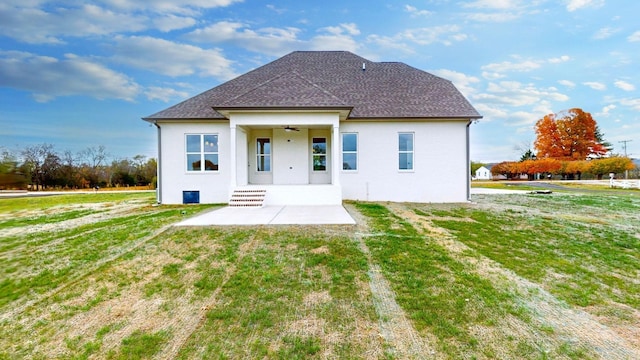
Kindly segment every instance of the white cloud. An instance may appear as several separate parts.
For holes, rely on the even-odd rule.
[[[359,43],[352,37],[360,34],[360,32],[355,24],[349,23],[351,24],[341,24],[336,27],[328,27],[317,30],[320,32],[326,32],[328,33],[315,36],[309,41],[308,48],[312,50],[345,50],[355,52],[360,48]]]
[[[286,12],[287,10],[284,8],[279,8],[272,4],[267,4],[266,7],[270,10],[275,12],[278,14],[282,14]]]
[[[573,88],[577,85],[573,82],[568,80],[559,80],[558,83],[567,87]]]
[[[511,9],[516,7],[519,5],[519,1],[515,0],[478,0],[462,4],[464,7],[475,8],[498,9],[504,10],[505,9]]]
[[[230,43],[237,46],[251,51],[275,56],[279,56],[301,47],[304,43],[296,37],[301,30],[292,27],[282,28],[263,28],[256,30],[249,28],[245,23],[222,21],[190,33],[187,37],[192,40],[204,42],[221,43]]]
[[[410,44],[403,42],[398,41],[391,37],[376,35],[376,34],[367,36],[367,42],[372,43],[386,50],[395,51],[400,51],[409,54],[413,54],[416,52],[414,47]]]
[[[602,108],[601,112],[596,114],[595,115],[599,117],[606,117],[610,115],[610,111],[616,109],[617,106],[613,104],[611,104]]]
[[[520,18],[536,14],[540,12],[539,6],[538,2],[530,2],[519,0],[478,0],[469,2],[462,3],[463,7],[469,9],[474,9],[475,12],[461,14],[465,19],[475,21],[497,23],[513,21]]]
[[[620,28],[616,28],[606,27],[598,30],[593,36],[593,38],[597,40],[601,40],[606,39],[612,36],[621,30]]]
[[[488,80],[496,80],[507,77],[506,76],[506,75],[500,73],[494,72],[489,72],[483,71],[482,73],[482,77]]]
[[[415,17],[418,16],[428,16],[432,14],[433,13],[427,10],[420,10],[413,6],[409,5],[405,5],[405,11],[409,13],[413,16]]]
[[[459,26],[455,25],[442,25],[444,26],[427,27],[423,28],[409,29],[391,36],[371,35],[367,38],[369,42],[384,46],[391,44],[395,44],[394,48],[406,48],[401,44],[412,43],[422,45],[428,45],[438,43],[448,46],[466,39],[467,35],[460,32]]]
[[[537,106],[542,103],[549,101],[564,102],[569,100],[569,97],[559,92],[554,88],[537,88],[531,84],[525,84],[515,81],[502,81],[498,83],[490,82],[485,92],[473,96],[473,99],[480,102],[498,104],[508,106],[520,107],[525,106]]]
[[[530,129],[529,126],[534,124],[548,112],[524,111],[516,111],[509,114],[509,124],[513,126],[527,126],[527,129]]]
[[[483,119],[490,120],[494,118],[501,119],[508,118],[509,112],[498,106],[494,104],[482,103],[478,103],[473,105],[479,113],[483,115]]]
[[[223,80],[229,79],[237,75],[232,70],[232,61],[226,59],[218,49],[204,49],[191,45],[177,43],[162,39],[147,37],[133,36],[131,37],[117,37],[115,40],[113,60],[134,67],[155,72],[172,77],[185,76],[196,74],[200,76],[209,76]]]
[[[169,102],[171,99],[176,98],[182,99],[187,98],[189,94],[184,91],[178,91],[172,88],[154,87],[148,87],[144,93],[148,100],[160,100],[164,102]]]
[[[359,43],[353,38],[361,33],[356,24],[352,23],[343,23],[336,26],[323,27],[317,30],[319,34],[308,40],[302,40],[297,37],[301,30],[293,27],[279,28],[271,27],[256,29],[251,29],[246,23],[223,21],[211,25],[205,28],[196,30],[187,35],[189,39],[202,42],[223,43],[229,43],[247,50],[273,56],[279,56],[295,50],[340,50],[357,51],[360,47]]]
[[[168,15],[160,16],[153,19],[154,27],[164,32],[168,32],[174,30],[186,28],[196,25],[196,21],[194,18],[190,17],[177,16],[172,14]]]
[[[548,62],[551,63],[559,63],[566,62],[572,59],[567,55],[563,55],[557,58],[552,58],[548,59]]]
[[[494,63],[482,66],[482,70],[501,73],[502,72],[528,72],[540,68],[540,63],[535,61],[527,60],[522,62],[514,63],[509,61],[505,61],[501,63]]]
[[[624,90],[625,91],[633,91],[635,90],[635,86],[632,84],[622,80],[618,80],[614,82],[614,85],[620,89]]]
[[[630,42],[640,42],[640,31],[637,31],[633,33],[626,39]]]
[[[113,98],[133,101],[140,91],[140,86],[125,75],[109,69],[98,63],[69,53],[62,59],[52,57],[35,55],[31,53],[14,51],[0,51],[0,85],[24,90],[32,93],[35,99],[40,102],[45,102],[61,96],[84,95],[100,99]]]
[[[635,98],[631,99],[623,99],[619,101],[620,104],[624,106],[630,107],[634,110],[636,111],[640,111],[640,98]]]
[[[506,12],[504,13],[474,13],[466,14],[465,17],[466,19],[480,22],[490,22],[494,23],[507,22],[515,20],[521,17],[521,14],[511,13]]]
[[[505,109],[503,105],[488,103],[478,103],[473,106],[485,117],[482,119],[490,121],[495,120],[505,120],[505,123],[510,126],[517,126],[526,128],[518,131],[518,132],[527,131],[532,131],[530,126],[546,114],[550,113],[545,106],[532,108],[528,111],[522,110]]]
[[[591,7],[595,8],[600,7],[604,5],[604,0],[568,0],[566,8],[570,12],[589,7]]]
[[[319,29],[319,31],[325,31],[329,33],[330,34],[337,35],[341,35],[346,32],[349,35],[359,35],[360,33],[359,29],[358,29],[356,24],[352,23],[345,23],[337,26],[332,26]]]
[[[456,71],[445,69],[439,69],[430,71],[433,74],[441,77],[451,81],[466,97],[468,97],[477,91],[472,85],[481,82],[477,77],[467,75]]]
[[[595,90],[597,90],[601,91],[606,90],[606,85],[602,83],[598,82],[583,82],[582,84],[591,88]]]
[[[242,2],[242,0],[147,0],[143,1],[135,0],[97,0],[111,7],[129,10],[139,10],[152,11],[160,13],[186,14],[190,15],[194,15],[198,13],[199,9],[207,9],[230,6],[235,3]]]
[[[142,31],[148,27],[148,18],[141,16],[111,11],[95,5],[86,5],[66,8],[56,7],[51,13],[37,8],[13,7],[5,5],[0,5],[0,34],[28,43],[64,43],[63,37],[84,37],[92,35],[107,35],[120,32]]]

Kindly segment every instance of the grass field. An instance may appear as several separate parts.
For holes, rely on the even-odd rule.
[[[175,227],[171,224],[213,206],[154,206],[153,193],[103,193],[0,200],[0,359],[272,359],[640,359],[640,198],[636,191],[611,194],[591,193],[476,195],[470,204],[347,203],[345,207],[357,221],[357,225],[329,226]]]

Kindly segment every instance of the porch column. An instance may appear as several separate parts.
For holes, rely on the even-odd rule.
[[[230,162],[229,166],[230,170],[230,194],[236,188],[237,184],[237,159],[236,161],[237,155],[237,139],[236,128],[235,124],[230,126],[230,146],[229,151],[230,155],[229,158]]]
[[[339,125],[334,125],[332,135],[332,147],[331,156],[332,162],[331,181],[332,185],[340,186],[340,175],[342,160],[340,156],[340,138]]]

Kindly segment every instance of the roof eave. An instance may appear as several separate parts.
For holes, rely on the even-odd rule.
[[[338,112],[340,116],[340,120],[344,120],[349,117],[353,108],[352,106],[255,106],[253,107],[211,107],[216,111],[229,119],[232,113],[252,113],[259,112],[264,113],[287,112],[297,112],[301,113],[308,112]]]
[[[364,116],[350,117],[346,120],[375,120],[379,121],[398,120],[412,121],[431,120],[478,120],[484,117],[481,115],[461,115],[451,116],[444,115],[440,116]]]

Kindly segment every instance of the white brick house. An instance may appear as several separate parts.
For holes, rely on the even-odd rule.
[[[142,119],[156,125],[158,132],[158,202],[169,204],[187,202],[226,203],[235,190],[247,188],[260,188],[267,192],[266,204],[306,205],[311,204],[340,204],[343,199],[377,201],[423,202],[463,202],[469,200],[469,128],[472,121],[481,117],[450,81],[398,62],[373,62],[348,52],[324,52],[294,52],[178,104]]]

